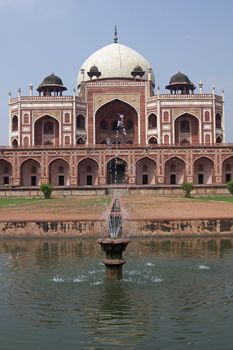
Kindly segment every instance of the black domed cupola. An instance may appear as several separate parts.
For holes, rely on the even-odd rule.
[[[178,72],[178,73],[172,76],[170,80],[169,85],[166,86],[166,89],[169,89],[171,94],[189,94],[194,92],[195,87],[194,85],[186,75],[180,72]]]
[[[37,90],[41,96],[41,94],[44,96],[62,96],[62,92],[67,90],[68,89],[64,86],[62,81],[59,77],[52,73],[52,74],[44,78],[43,82],[38,86]]]

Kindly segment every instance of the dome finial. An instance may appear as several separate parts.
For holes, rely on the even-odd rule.
[[[115,24],[114,38],[114,43],[118,43],[118,38],[117,27]]]

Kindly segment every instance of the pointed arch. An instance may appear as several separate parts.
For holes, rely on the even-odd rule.
[[[156,183],[156,163],[152,158],[148,157],[141,157],[136,163],[136,183],[139,185],[152,185]]]
[[[58,157],[59,158],[54,159],[49,162],[49,182],[54,186],[69,186],[70,184],[70,165],[68,161]]]
[[[191,145],[192,144],[198,144],[200,141],[200,119],[196,116],[193,114],[187,112],[179,115],[175,117],[173,124],[174,130],[174,135],[175,143],[177,144],[181,144],[184,139],[189,141]]]
[[[95,159],[88,157],[86,157],[78,162],[78,185],[83,186],[89,186],[98,185],[98,176],[99,164]]]
[[[128,182],[128,165],[126,160],[125,160],[121,157],[113,157],[107,161],[107,184],[127,184]]]
[[[229,182],[229,181],[233,180],[233,156],[229,156],[231,157],[227,157],[224,161],[223,159],[222,166],[222,182],[225,183]]]
[[[178,185],[184,182],[185,178],[185,173],[186,165],[184,160],[179,157],[175,156],[172,156],[168,158],[165,163],[165,183],[171,185]]]
[[[58,146],[60,143],[60,120],[53,116],[47,114],[41,116],[36,119],[33,125],[34,131],[34,145],[48,145]]]
[[[41,182],[41,165],[39,161],[33,158],[29,158],[21,162],[20,167],[20,175],[21,179],[20,181],[22,186],[28,187],[33,186],[39,186]]]
[[[213,180],[214,164],[213,160],[208,157],[204,156],[200,156],[194,161],[193,166],[194,180],[194,184],[203,185],[212,184]]]
[[[0,186],[5,185],[11,185],[12,177],[12,164],[8,161],[4,159],[0,159]]]
[[[133,141],[134,144],[138,143],[138,113],[134,106],[127,102],[117,98],[110,101],[106,102],[96,109],[94,122],[95,126],[95,143],[98,144],[102,143],[108,139],[112,145],[117,141],[122,144],[126,144],[128,140]],[[118,122],[121,116],[123,116],[123,128],[119,128]]]

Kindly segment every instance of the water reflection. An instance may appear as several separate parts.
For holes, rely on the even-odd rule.
[[[132,240],[125,254],[127,263],[124,267],[124,280],[112,282],[105,280],[105,268],[100,262],[103,254],[94,240],[37,240],[33,241],[11,240],[0,242],[0,340],[4,350],[13,349],[17,343],[17,349],[29,349],[36,348],[38,342],[43,349],[114,349],[157,349],[161,348],[182,349],[190,345],[197,349],[201,348],[210,349],[215,348],[224,349],[233,339],[230,325],[233,321],[233,238],[222,238],[138,239]],[[14,328],[14,338],[10,335]]]

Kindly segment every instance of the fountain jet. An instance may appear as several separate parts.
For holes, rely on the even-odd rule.
[[[130,240],[122,237],[122,216],[120,202],[120,198],[115,198],[112,205],[108,220],[109,234],[109,238],[96,240],[99,245],[100,243],[101,249],[105,252],[106,258],[102,260],[106,267],[106,278],[109,280],[118,280],[122,279],[122,267],[126,261],[122,257],[122,253],[126,248]]]

